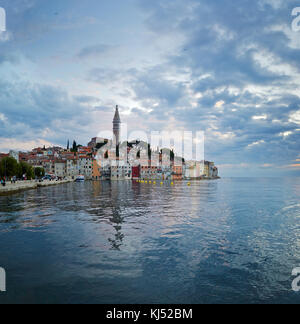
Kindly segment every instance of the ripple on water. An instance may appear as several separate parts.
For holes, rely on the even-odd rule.
[[[35,301],[36,286],[40,288],[38,296],[45,301],[70,302],[128,303],[135,302],[157,303],[266,302],[300,302],[300,297],[291,292],[291,270],[300,263],[300,229],[299,225],[300,207],[299,202],[300,190],[299,181],[266,179],[225,179],[218,181],[193,182],[190,187],[184,182],[179,182],[172,186],[166,183],[162,186],[125,182],[88,182],[81,184],[74,183],[24,192],[8,197],[0,197],[0,246],[6,246],[1,252],[0,263],[9,270],[12,290],[20,289],[31,292],[28,302]],[[7,292],[5,300],[0,295],[0,303],[16,299],[16,294]],[[26,300],[20,294],[19,301]]]

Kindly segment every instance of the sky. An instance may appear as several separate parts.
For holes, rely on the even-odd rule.
[[[300,31],[292,29],[292,10],[300,5],[298,1],[282,0],[213,0],[116,0],[112,1],[96,0],[0,0],[0,6],[6,10],[7,30],[0,33],[0,153],[12,150],[28,150],[38,146],[52,144],[66,146],[68,140],[85,145],[102,130],[111,130],[115,104],[119,104],[122,121],[128,124],[129,131],[205,131],[205,159],[214,161],[219,167],[221,176],[300,176]]]

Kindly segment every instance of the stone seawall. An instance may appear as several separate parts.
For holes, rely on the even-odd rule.
[[[57,185],[66,183],[74,181],[75,180],[67,179],[67,180],[55,181],[45,181],[41,182],[31,181],[20,181],[13,184],[9,182],[7,182],[5,187],[4,188],[1,184],[0,187],[0,195],[5,195],[14,193],[25,190],[34,189],[38,188],[39,187],[45,187]]]

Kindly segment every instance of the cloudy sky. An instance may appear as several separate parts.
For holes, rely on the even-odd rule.
[[[0,6],[7,11],[7,31],[0,34],[0,152],[12,149],[30,149],[36,146],[52,144],[65,145],[68,139],[85,144],[102,130],[111,128],[114,106],[119,103],[123,122],[127,123],[130,130],[169,130],[206,131],[206,159],[214,160],[220,167],[221,176],[300,175],[300,32],[292,30],[292,9],[300,5],[299,1],[279,0],[183,0],[86,0],[0,0]]]

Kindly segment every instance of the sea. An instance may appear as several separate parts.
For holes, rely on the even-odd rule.
[[[0,304],[14,303],[39,304],[58,303],[136,304],[241,304],[300,303],[300,293],[297,289],[297,269],[300,265],[300,178],[225,178],[218,180],[186,182],[144,184],[132,181],[71,183],[26,191],[6,196],[0,196],[0,266],[6,271],[6,292],[0,292]]]

